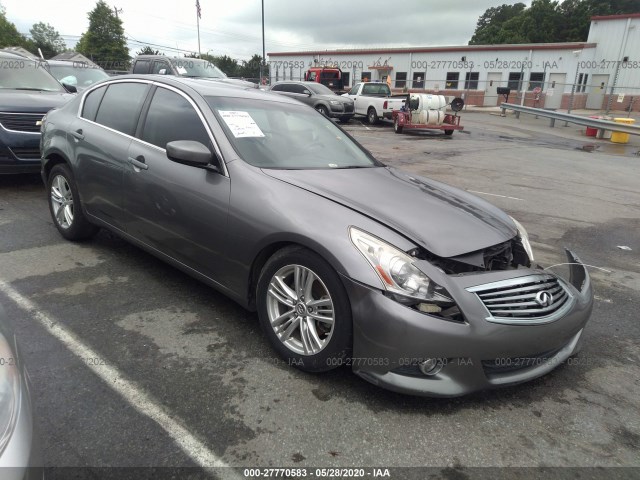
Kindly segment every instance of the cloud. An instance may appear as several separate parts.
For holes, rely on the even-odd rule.
[[[403,0],[395,3],[370,0],[324,0],[320,2],[307,0],[265,0],[265,35],[267,52],[347,48],[453,45],[466,44],[473,34],[478,17],[488,8],[515,1],[501,0]],[[159,4],[152,0],[114,0],[116,6],[120,8],[125,30],[130,39],[155,44],[167,48],[153,47],[173,54],[176,49],[194,51],[198,49],[195,0]],[[217,0],[200,0],[202,15],[200,22],[200,37],[201,51],[244,59],[262,50],[261,15],[261,0],[236,0],[222,3]],[[60,8],[59,4],[45,0],[1,0],[7,11],[7,17],[17,25],[19,31],[27,33],[33,24],[40,21],[52,24],[64,37],[68,45],[73,45],[88,26],[87,14],[95,5],[95,0],[76,0],[72,8]],[[132,40],[130,46],[132,55],[142,46]]]

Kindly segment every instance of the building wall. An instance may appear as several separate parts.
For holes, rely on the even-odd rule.
[[[619,60],[629,56],[629,62],[621,63],[612,107],[615,111],[629,105],[630,97],[621,103],[616,101],[618,92],[629,96],[640,96],[640,15],[631,18],[593,19],[587,43],[525,45],[521,46],[447,47],[417,48],[411,51],[398,51],[404,49],[352,50],[279,54],[270,54],[270,82],[287,79],[301,80],[309,66],[336,65],[349,75],[348,87],[366,77],[368,81],[385,81],[387,75],[391,75],[391,85],[395,93],[411,90],[463,97],[471,105],[495,105],[504,100],[495,92],[495,87],[513,87],[509,102],[521,103],[524,92],[524,105],[551,105],[564,109],[574,91],[574,108],[585,108],[589,93],[593,98],[592,103],[600,104],[599,97],[607,98],[611,90]],[[542,91],[537,101],[533,92],[532,76],[543,76]],[[477,81],[465,86],[467,73],[477,74]],[[640,110],[640,101],[634,103],[634,109]],[[522,81],[516,80],[518,75],[522,75]],[[500,78],[490,83],[489,78]]]

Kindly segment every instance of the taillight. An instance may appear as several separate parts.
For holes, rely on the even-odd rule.
[[[388,108],[388,101],[385,101],[383,104],[383,108],[386,109]]]

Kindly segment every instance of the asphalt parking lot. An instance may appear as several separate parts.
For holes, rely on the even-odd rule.
[[[615,475],[640,475],[640,326],[637,313],[640,308],[640,139],[623,146],[586,138],[577,127],[548,128],[548,121],[523,115],[520,120],[477,112],[462,113],[465,132],[448,137],[438,134],[394,134],[391,124],[372,126],[354,120],[345,128],[383,162],[472,191],[508,212],[528,228],[537,262],[546,266],[565,262],[562,246],[571,247],[591,269],[597,299],[579,356],[542,378],[524,385],[452,399],[414,398],[383,391],[353,375],[346,367],[321,375],[305,374],[279,361],[260,330],[256,317],[225,297],[109,233],[101,232],[92,242],[78,244],[66,242],[57,234],[48,212],[44,188],[38,176],[0,177],[0,301],[15,327],[30,372],[45,463],[57,467],[190,467],[202,464],[239,467],[434,467],[433,473],[448,478],[466,478],[464,467],[637,467]],[[592,153],[583,149],[585,144],[598,146]]]

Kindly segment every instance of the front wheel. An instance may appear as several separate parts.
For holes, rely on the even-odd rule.
[[[321,105],[317,105],[315,108],[319,113],[326,117],[329,117],[329,112],[327,108],[325,106]]]
[[[97,233],[98,228],[87,221],[82,209],[78,192],[74,178],[69,167],[65,164],[58,164],[53,167],[48,178],[48,186],[50,212],[55,226],[63,237],[69,240],[81,240],[89,238]]]
[[[402,134],[403,132],[403,125],[402,127],[399,123],[399,119],[397,116],[394,122],[394,132],[397,134]]]
[[[257,304],[260,323],[275,350],[291,365],[308,372],[319,372],[331,370],[342,364],[351,351],[352,323],[350,304],[345,290],[335,270],[317,254],[303,247],[290,247],[277,252],[265,265],[261,272],[257,287]]]

